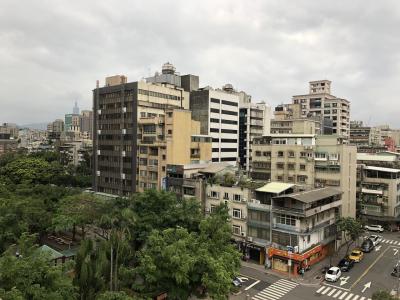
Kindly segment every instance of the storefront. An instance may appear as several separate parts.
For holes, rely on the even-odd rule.
[[[313,248],[301,254],[297,253],[290,253],[287,251],[274,248],[268,248],[268,256],[271,262],[271,268],[276,271],[285,273],[289,273],[295,276],[299,274],[299,270],[304,267],[312,265],[323,259],[326,255],[328,250],[327,247],[323,247],[322,245],[318,245]]]
[[[259,264],[262,265],[265,263],[266,255],[266,250],[264,246],[257,245],[253,243],[248,243],[246,249],[246,254],[249,260],[251,260],[251,261]]]

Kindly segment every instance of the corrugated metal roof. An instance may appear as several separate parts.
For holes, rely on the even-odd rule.
[[[315,189],[307,191],[297,192],[299,193],[288,194],[276,197],[274,198],[289,198],[294,199],[300,201],[304,203],[309,203],[333,196],[342,194],[342,191],[329,187],[324,187],[326,188]]]
[[[255,190],[258,192],[262,192],[269,193],[279,194],[288,189],[293,187],[295,185],[293,184],[278,182],[270,182],[263,186]]]

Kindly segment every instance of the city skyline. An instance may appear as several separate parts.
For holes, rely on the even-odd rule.
[[[392,0],[378,7],[371,3],[358,1],[350,4],[330,3],[318,5],[310,1],[296,2],[296,7],[268,2],[254,2],[245,4],[234,1],[211,3],[195,3],[177,2],[173,4],[154,1],[145,4],[127,2],[124,10],[110,10],[109,2],[65,3],[58,2],[30,4],[6,1],[1,12],[0,49],[0,83],[4,92],[1,99],[3,105],[0,115],[0,121],[21,124],[52,121],[70,111],[74,101],[78,101],[80,108],[91,108],[92,94],[96,80],[115,74],[126,74],[130,82],[152,75],[167,61],[173,63],[179,72],[200,75],[200,86],[220,87],[226,83],[231,83],[237,89],[251,94],[254,102],[263,100],[273,107],[278,104],[290,102],[292,96],[307,93],[307,83],[312,80],[327,79],[332,81],[332,95],[350,100],[352,104],[352,120],[362,120],[370,125],[389,124],[393,127],[400,127],[397,117],[400,109],[396,104],[399,87],[400,68],[397,52],[399,41],[393,38],[400,23],[400,5]],[[16,17],[13,11],[20,12]]]

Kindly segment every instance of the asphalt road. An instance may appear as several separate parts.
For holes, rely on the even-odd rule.
[[[296,300],[294,299],[307,300],[317,299],[324,300],[366,300],[370,299],[375,291],[382,290],[390,291],[400,289],[400,282],[398,278],[391,276],[391,272],[397,261],[400,261],[400,233],[383,233],[383,242],[370,253],[365,253],[364,258],[360,263],[356,263],[354,267],[348,272],[344,272],[340,280],[335,283],[330,283],[324,282],[320,285],[311,287],[292,283],[286,279],[282,279],[251,268],[242,267],[241,272],[242,276],[248,277],[248,281],[244,284],[239,295],[230,297],[230,299],[269,300]],[[249,294],[249,298],[245,297]]]

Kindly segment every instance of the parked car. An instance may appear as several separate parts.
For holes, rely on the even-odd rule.
[[[396,277],[400,277],[400,262],[397,262],[393,269],[393,272],[392,270],[391,275]]]
[[[341,274],[341,270],[337,267],[331,267],[325,274],[325,279],[326,281],[335,282],[340,278]]]
[[[358,249],[355,249],[350,253],[349,258],[350,259],[354,260],[354,262],[360,262],[363,258],[363,253],[362,251]]]
[[[367,238],[370,239],[374,244],[374,246],[376,246],[380,244],[382,240],[382,236],[378,235],[371,235]]]
[[[236,287],[241,287],[243,283],[241,279],[237,277],[236,277],[232,280],[232,284]]]
[[[380,225],[366,225],[364,228],[370,231],[379,232],[381,233],[384,232],[384,228]]]
[[[373,250],[374,246],[374,245],[373,241],[368,238],[369,239],[365,239],[362,244],[361,247],[362,252],[367,253],[371,252]]]
[[[354,260],[350,259],[347,257],[340,260],[340,262],[338,264],[338,269],[339,267],[342,272],[348,272],[354,265]]]

